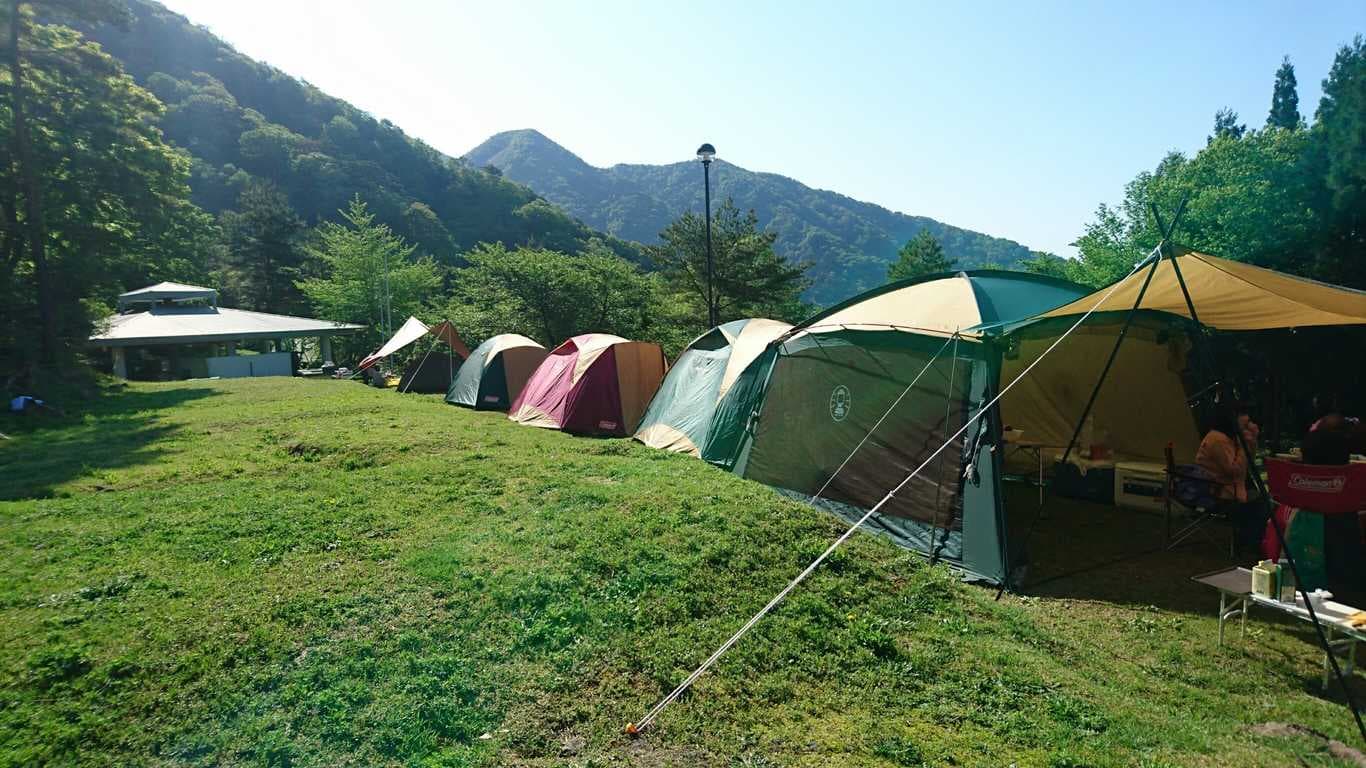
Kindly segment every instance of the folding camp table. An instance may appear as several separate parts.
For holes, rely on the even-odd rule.
[[[1245,636],[1246,618],[1250,604],[1266,607],[1305,622],[1311,622],[1309,613],[1302,601],[1302,595],[1298,592],[1296,602],[1292,603],[1254,594],[1251,590],[1252,571],[1241,566],[1192,577],[1193,581],[1211,586],[1220,592],[1219,628],[1218,644],[1222,646],[1225,621],[1241,614],[1240,638]],[[1344,674],[1350,675],[1355,668],[1356,646],[1359,641],[1366,641],[1366,627],[1353,627],[1348,621],[1348,617],[1359,611],[1355,608],[1329,599],[1315,605],[1315,613],[1324,629],[1329,649],[1324,655],[1322,685],[1326,689],[1330,681],[1331,665],[1327,653],[1336,653],[1341,660]]]
[[[1012,453],[1030,455],[1034,458],[1037,464],[1037,480],[1024,480],[1038,488],[1040,507],[1044,503],[1045,473],[1044,449],[1050,446],[1040,442],[1018,439],[1011,440],[1007,439],[1005,443],[1007,451],[1007,458]],[[1017,434],[1023,430],[1016,430]]]

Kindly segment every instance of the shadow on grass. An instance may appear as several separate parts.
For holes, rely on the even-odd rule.
[[[178,426],[158,423],[159,413],[185,403],[218,394],[207,388],[178,388],[155,391],[104,390],[77,413],[69,412],[61,416],[43,412],[10,416],[0,420],[1,429],[12,438],[0,441],[0,501],[51,497],[58,485],[85,474],[151,462],[162,454],[155,444],[179,430]]]
[[[1046,513],[1028,538],[1030,567],[1023,593],[1043,596],[1081,599],[1189,613],[1211,613],[1218,604],[1218,594],[1189,578],[1235,564],[1228,551],[1229,530],[1216,524],[1204,529],[1173,549],[1164,549],[1164,520],[1160,514],[1127,510],[1071,499],[1048,497],[1045,504]],[[1039,502],[1033,488],[1006,488],[1007,509],[1025,510],[1012,518],[1011,536],[1017,543],[1027,534]]]

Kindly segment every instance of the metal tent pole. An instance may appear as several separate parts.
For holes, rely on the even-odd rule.
[[[1102,386],[1108,375],[1116,359],[1121,346],[1132,324],[1133,319],[1140,306],[1152,279],[1166,252],[1169,239],[1185,208],[1187,200],[1183,197],[1169,228],[1161,228],[1160,219],[1158,223],[1162,237],[1155,249],[1155,256],[1149,270],[1129,312],[1103,369],[1079,419],[1060,463],[1066,463],[1093,408]]]
[[[1270,495],[1257,469],[1255,456],[1235,423],[1236,436],[1229,436],[1235,438],[1246,462],[1247,473],[1259,495],[1262,507],[1276,535],[1278,544],[1290,568],[1321,647],[1326,655],[1335,677],[1343,691],[1363,743],[1366,743],[1366,725],[1363,721],[1354,693],[1349,685],[1301,579],[1295,558],[1288,546],[1284,529],[1276,518]],[[1171,260],[1191,318],[1196,324],[1195,329],[1198,337],[1201,327],[1194,303],[1174,255]],[[1215,380],[1222,379],[1214,368],[1214,357],[1205,346],[1202,338],[1197,339],[1201,355]],[[1157,213],[1154,205],[1153,211],[1155,218]]]

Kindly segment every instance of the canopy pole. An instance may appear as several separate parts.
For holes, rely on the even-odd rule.
[[[1170,226],[1163,228],[1159,218],[1158,223],[1162,237],[1150,257],[1153,261],[1132,307],[1126,317],[1125,322],[1079,419],[1060,463],[1066,464],[1098,397],[1100,390],[1116,359],[1120,348],[1132,324],[1133,317],[1139,309],[1151,281],[1167,250],[1169,239],[1183,212],[1187,199],[1183,197]],[[1194,314],[1193,306],[1187,291],[1186,295],[1188,306]],[[1192,317],[1198,324],[1198,318]],[[1185,288],[1182,280],[1183,293]]]
[[[407,384],[400,392],[400,394],[405,393],[410,389],[414,379],[421,370],[430,354],[435,348],[437,341],[441,341],[441,337],[437,336],[432,343],[414,371]]]
[[[1235,438],[1246,462],[1246,471],[1259,495],[1261,506],[1275,532],[1279,547],[1289,566],[1322,650],[1326,655],[1335,677],[1343,692],[1363,743],[1366,743],[1366,724],[1363,720],[1354,694],[1329,643],[1326,633],[1301,579],[1295,558],[1287,544],[1286,536],[1282,526],[1276,517],[1270,494],[1257,469],[1256,458],[1243,436],[1239,424],[1232,427],[1237,431]],[[1171,260],[1189,312],[1196,324],[1195,329],[1197,341],[1207,366],[1216,382],[1223,378],[1215,368],[1214,357],[1205,346],[1194,302],[1173,254]],[[1155,204],[1151,209],[1155,218],[1160,222]],[[1178,218],[1185,203],[1185,199],[1177,212]]]
[[[1160,248],[1148,267],[1148,271],[1137,295],[1134,304],[1126,315],[1125,321],[1077,422],[1060,462],[1066,464],[1094,407],[1101,389],[1117,357],[1120,350],[1153,277],[1161,261]]]
[[[1185,208],[1186,201],[1184,197],[1169,227],[1163,228],[1159,219],[1158,223],[1162,236],[1157,245],[1144,260],[1135,265],[1130,275],[1134,274],[1148,262],[1148,271],[1132,306],[1126,315],[1124,323],[1080,416],[1059,463],[1066,465],[1103,386],[1115,361],[1153,277],[1163,259],[1168,240]],[[1034,535],[1045,514],[1042,503],[1024,537],[1023,550],[1027,554]],[[1053,483],[1057,482],[1057,475],[1055,471]]]

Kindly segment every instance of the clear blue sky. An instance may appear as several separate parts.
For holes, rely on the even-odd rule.
[[[165,0],[167,5],[214,31],[240,49],[349,102],[456,156],[500,130],[535,127],[594,165],[688,160],[701,141],[714,142],[721,158],[754,170],[779,172],[815,186],[1065,254],[1099,203],[1119,200],[1124,183],[1172,149],[1191,152],[1203,145],[1216,109],[1229,105],[1252,126],[1264,123],[1275,70],[1287,53],[1296,67],[1302,113],[1311,118],[1336,48],[1366,30],[1366,1],[1138,3],[798,2],[454,2],[407,0]]]

